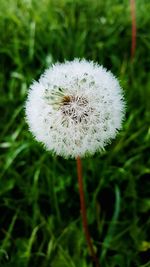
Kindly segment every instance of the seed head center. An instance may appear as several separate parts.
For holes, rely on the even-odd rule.
[[[84,96],[80,96],[66,95],[65,97],[64,95],[61,101],[61,109],[62,113],[65,117],[69,117],[74,121],[77,123],[77,122],[81,122],[86,116],[87,119],[88,113],[88,108],[87,110],[88,101]]]

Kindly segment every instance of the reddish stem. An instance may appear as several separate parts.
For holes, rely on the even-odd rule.
[[[96,255],[94,251],[90,235],[88,227],[87,219],[86,210],[85,200],[83,187],[82,172],[82,166],[80,157],[77,157],[77,166],[78,182],[79,186],[80,202],[81,210],[82,222],[85,234],[85,235],[89,249],[90,253],[92,257],[96,267],[100,267],[97,256]]]
[[[135,58],[134,57],[135,52],[136,48],[136,30],[137,32],[136,27],[136,14],[135,5],[136,7],[135,2],[135,0],[130,0],[131,15],[132,23],[132,36],[131,51],[131,59]]]

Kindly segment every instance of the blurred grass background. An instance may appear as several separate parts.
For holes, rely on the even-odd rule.
[[[29,86],[34,79],[38,79],[43,70],[56,61],[70,60],[76,57],[84,58],[96,61],[112,71],[119,79],[124,89],[127,106],[126,119],[123,130],[103,154],[88,158],[83,160],[84,176],[89,225],[102,267],[150,267],[150,223],[148,215],[150,204],[149,194],[150,190],[150,183],[148,178],[150,173],[148,153],[150,141],[150,132],[148,128],[150,113],[148,106],[150,94],[150,19],[149,14],[150,4],[148,0],[136,0],[137,34],[137,45],[135,58],[132,63],[130,59],[131,37],[131,21],[129,1],[109,0],[104,1],[74,0],[0,0],[0,144],[0,256],[0,267],[40,267],[92,267],[82,229],[80,215],[80,208],[76,172],[76,163],[72,160],[65,160],[59,157],[53,157],[43,149],[41,145],[33,140],[24,119],[24,104]]]

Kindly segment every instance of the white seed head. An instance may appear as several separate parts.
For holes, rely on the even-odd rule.
[[[31,131],[37,140],[42,142],[47,149],[66,158],[70,157],[74,158],[93,154],[97,151],[102,151],[107,143],[114,138],[121,127],[122,121],[124,117],[124,110],[125,108],[122,91],[117,80],[112,74],[112,73],[101,66],[91,61],[81,60],[75,59],[74,61],[62,63],[56,63],[46,71],[40,78],[38,82],[34,81],[30,88],[25,108],[26,112],[26,119],[29,125]]]

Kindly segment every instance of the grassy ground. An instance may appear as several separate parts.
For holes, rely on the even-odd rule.
[[[76,173],[76,163],[72,160],[65,160],[59,157],[53,158],[50,153],[44,151],[41,145],[33,140],[24,119],[24,104],[29,84],[41,74],[45,68],[57,60],[72,59],[76,57],[91,59],[98,62],[111,70],[119,78],[124,90],[127,103],[127,112],[123,130],[112,144],[108,146],[105,153],[83,160],[84,176],[89,225],[102,267],[150,267],[150,239],[148,212],[150,208],[149,192],[150,190],[148,177],[150,173],[148,154],[150,135],[148,127],[150,113],[148,109],[150,78],[150,37],[149,33],[150,25],[149,14],[150,4],[148,0],[137,0],[137,46],[135,58],[132,64],[130,58],[131,36],[131,25],[129,1],[109,0],[103,1],[43,0],[39,1],[33,0],[0,0],[0,142],[0,164],[1,168],[0,173],[0,267],[40,267],[92,267],[82,229],[79,211],[80,210]]]

